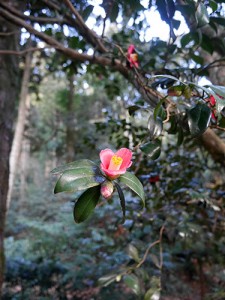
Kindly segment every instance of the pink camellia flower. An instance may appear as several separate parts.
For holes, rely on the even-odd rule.
[[[128,48],[127,57],[128,62],[129,60],[129,66],[132,68],[134,65],[137,69],[139,67],[138,56],[138,55],[135,50],[135,47],[132,43]]]
[[[121,149],[114,153],[111,149],[105,149],[100,152],[100,154],[101,166],[100,164],[101,169],[106,175],[109,179],[115,179],[126,172],[127,168],[131,167],[132,161],[131,163],[132,154],[131,150],[130,150],[126,148],[121,148]]]
[[[114,187],[111,181],[105,181],[105,182],[101,184],[101,194],[104,198],[108,200],[109,199],[111,198],[114,190]]]
[[[211,95],[209,98],[209,101],[211,106],[215,106],[216,102],[216,98],[215,100],[214,96]]]

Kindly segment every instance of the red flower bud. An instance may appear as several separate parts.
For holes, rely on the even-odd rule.
[[[114,190],[114,184],[113,186],[112,182],[108,181],[106,181],[102,184],[101,185],[101,194],[103,197],[103,198],[107,199],[107,200],[111,198]]]

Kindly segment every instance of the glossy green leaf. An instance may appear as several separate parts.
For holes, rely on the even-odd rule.
[[[161,141],[157,139],[156,140],[143,144],[140,146],[140,150],[150,157],[151,159],[155,160],[160,156],[161,150]]]
[[[200,36],[198,32],[192,32],[185,34],[181,39],[181,44],[182,48],[186,48],[184,47],[189,46],[198,45],[200,42]]]
[[[184,133],[182,128],[180,127],[179,126],[178,131],[177,145],[178,147],[183,143],[184,137]]]
[[[124,281],[127,286],[132,289],[132,290],[136,295],[140,295],[141,291],[140,283],[138,277],[136,275],[132,274],[130,275],[128,275],[124,277]]]
[[[86,21],[92,12],[94,7],[93,5],[88,5],[83,11],[82,16],[84,20],[85,21]]]
[[[114,183],[115,185],[118,192],[118,193],[120,200],[120,205],[122,210],[123,216],[122,223],[126,222],[125,221],[126,209],[125,199],[124,194],[119,184],[115,182]]]
[[[93,162],[91,160],[85,159],[81,159],[67,164],[56,168],[51,171],[51,173],[55,175],[60,174],[61,174],[65,171],[69,170],[78,169],[85,167],[92,169],[93,167],[97,167],[97,165]]]
[[[204,34],[202,34],[202,39],[200,44],[203,49],[209,53],[212,54],[214,50],[214,45],[215,47],[214,41],[206,35]]]
[[[102,174],[100,170],[97,166],[91,167],[87,167],[83,166],[85,167],[80,167],[64,171],[58,180],[55,187],[54,192],[54,193],[65,192],[75,192],[86,189],[91,187],[96,186],[104,182],[105,178]]]
[[[94,210],[98,202],[100,195],[100,186],[96,186],[91,188],[90,188],[83,193],[78,199],[76,203],[75,202],[74,210],[73,215],[74,213],[74,219],[76,223],[80,223],[86,220]]]
[[[105,287],[111,284],[112,282],[117,281],[118,281],[118,277],[121,277],[117,274],[110,274],[112,275],[107,275],[103,276],[98,279],[98,283],[100,286],[104,286]]]
[[[224,86],[214,85],[207,85],[206,87],[210,88],[212,90],[217,94],[225,99],[225,88]]]
[[[171,126],[170,127],[168,130],[168,133],[171,134],[176,134],[178,129],[177,130],[178,126],[178,121],[176,117],[176,116],[173,115],[171,116],[169,121]]]
[[[201,2],[197,3],[197,9],[195,15],[198,25],[198,27],[201,27],[208,24],[209,22],[209,17],[206,6]]]
[[[183,82],[174,76],[170,75],[154,75],[150,77],[153,78],[166,78],[171,79],[175,81],[178,81],[184,84]]]
[[[225,18],[219,17],[211,17],[210,20],[220,25],[225,26]]]
[[[163,123],[161,118],[157,116],[155,120],[152,115],[151,115],[148,121],[148,127],[150,138],[151,139],[153,139],[159,137],[161,135],[163,128]]]
[[[213,12],[217,10],[218,4],[217,5],[216,1],[212,0],[209,0],[209,4],[211,8],[213,11]]]
[[[141,259],[140,259],[139,255],[138,250],[136,247],[131,244],[129,244],[128,247],[128,255],[137,263],[139,263]]]
[[[124,183],[127,186],[132,190],[141,198],[143,205],[144,208],[145,204],[145,196],[143,186],[142,184],[136,176],[129,172],[126,172],[126,173],[120,176],[119,178],[120,182]]]
[[[166,99],[166,97],[165,97],[161,99],[160,100],[156,106],[154,110],[154,111],[153,115],[155,120],[158,118],[156,117],[161,117],[159,118],[164,119],[165,115],[165,111],[162,106]]]
[[[209,124],[211,116],[211,112],[210,108],[206,105],[201,103],[198,103],[197,105],[189,110],[187,114],[188,118],[188,122],[190,133],[194,136],[196,136],[204,133],[204,132],[207,128]]]
[[[129,106],[128,109],[129,115],[131,116],[135,114],[135,112],[141,109],[141,106],[135,105],[131,106]]]
[[[119,7],[117,3],[115,2],[114,1],[112,9],[110,13],[110,20],[111,22],[115,22],[118,16],[119,12]]]
[[[190,53],[190,58],[195,62],[198,64],[203,65],[204,61],[204,58],[201,56],[193,54],[195,53]]]

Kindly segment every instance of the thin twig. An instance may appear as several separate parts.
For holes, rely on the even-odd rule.
[[[225,128],[215,125],[211,125],[208,127],[216,129],[223,131],[225,131]]]
[[[44,47],[41,47],[43,48],[37,47],[30,48],[23,50],[19,51],[7,50],[0,50],[0,55],[16,55],[20,56],[25,54],[29,52],[42,51],[46,49],[52,48],[54,47],[48,46]]]
[[[170,118],[170,109],[173,105],[174,106],[176,105],[173,103],[169,103],[166,109],[167,117],[163,122],[164,123],[168,122]]]
[[[151,250],[151,248],[158,244],[160,245],[160,271],[162,268],[163,263],[163,259],[162,242],[162,235],[165,228],[165,226],[163,225],[160,230],[160,236],[158,240],[150,244],[146,250],[144,255],[141,261],[137,264],[136,268],[139,268],[146,260],[150,250]]]
[[[13,31],[11,32],[0,32],[0,36],[8,36],[13,35],[17,32]]]
[[[63,0],[64,2],[76,18],[78,22],[84,31],[88,33],[88,35],[93,38],[98,49],[102,52],[106,52],[108,51],[102,43],[102,42],[95,32],[88,27],[83,20],[83,18],[81,16],[70,1],[71,0]]]

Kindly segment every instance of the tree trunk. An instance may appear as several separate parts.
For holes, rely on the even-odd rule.
[[[0,58],[0,299],[1,295],[4,273],[4,233],[6,213],[6,209],[9,175],[9,158],[13,134],[13,123],[15,115],[15,102],[17,97],[18,85],[18,58],[13,55],[1,55]],[[8,22],[4,19],[0,18],[0,32],[8,34],[0,35],[0,49],[4,49],[17,51],[17,48],[19,44],[19,31],[13,24]],[[2,2],[12,5],[12,1],[6,0]]]
[[[9,183],[9,187],[7,199],[7,209],[9,208],[12,195],[13,187],[16,174],[17,166],[21,150],[25,125],[27,116],[27,110],[29,105],[28,84],[29,86],[30,75],[32,56],[31,52],[28,52],[26,55],[22,82],[20,95],[19,104],[17,124],[15,130],[15,131],[10,158],[10,168]]]
[[[18,165],[20,172],[20,189],[19,187],[20,193],[20,206],[21,208],[26,206],[27,202],[26,196],[27,184],[28,173],[30,160],[30,142],[27,138],[23,138],[21,141],[20,148],[21,150],[20,155],[20,159]]]
[[[66,159],[68,163],[69,162],[73,161],[75,158],[74,143],[75,145],[75,133],[74,114],[73,108],[74,94],[74,75],[71,75],[69,78],[69,92],[67,106],[67,116],[68,114],[66,133],[66,139],[67,155]]]

